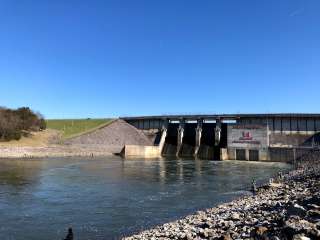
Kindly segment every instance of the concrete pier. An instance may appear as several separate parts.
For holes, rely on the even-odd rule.
[[[215,135],[215,146],[218,146],[220,144],[221,136],[221,123],[220,119],[218,119],[216,120]]]
[[[201,143],[202,131],[202,126],[203,120],[198,120],[197,123],[196,133],[195,148],[194,156],[197,157],[198,155],[198,154],[200,147]]]
[[[167,128],[163,128],[162,131],[160,140],[159,145],[159,152],[162,154],[165,143],[165,142],[167,135]]]
[[[164,120],[166,121],[163,121],[163,123],[161,131],[161,137],[159,143],[159,151],[161,155],[163,153],[164,145],[165,147],[165,142],[167,137],[168,127],[168,120]]]
[[[183,142],[184,132],[184,128],[185,124],[184,120],[181,120],[178,128],[177,144],[177,149],[176,156],[178,157],[181,151],[182,146]]]

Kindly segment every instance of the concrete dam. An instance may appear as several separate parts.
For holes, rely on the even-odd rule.
[[[160,157],[158,156],[192,157],[201,159],[228,160],[270,161],[291,162],[313,150],[320,147],[320,114],[223,114],[217,115],[182,115],[160,116],[122,117],[121,119],[142,131],[152,140],[154,146],[142,146],[126,145],[121,153],[127,157]]]

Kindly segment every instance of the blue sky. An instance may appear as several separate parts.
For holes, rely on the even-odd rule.
[[[193,0],[105,0],[54,0],[0,0],[0,81],[1,85],[0,105],[15,108],[21,106],[28,106],[43,113],[48,118],[74,118],[146,115],[154,114],[285,112],[320,112],[319,98],[320,78],[320,0],[242,0]]]

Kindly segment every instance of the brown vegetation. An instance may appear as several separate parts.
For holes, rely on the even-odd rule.
[[[1,141],[0,142],[0,154],[1,152],[1,148],[4,147],[12,148],[19,147],[43,147],[60,144],[61,140],[61,132],[53,129],[45,129],[47,130],[39,131],[32,131],[28,133],[28,136],[23,136],[23,134],[19,140]]]
[[[15,110],[2,107],[0,109],[0,141],[19,140],[23,136],[28,136],[30,131],[38,131],[46,129],[46,123],[43,117],[40,113],[34,113],[30,108],[26,107],[22,107]]]

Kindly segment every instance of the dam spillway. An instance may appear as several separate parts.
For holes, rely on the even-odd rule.
[[[159,155],[165,156],[188,157],[193,157],[202,159],[225,160],[223,159],[238,160],[263,161],[275,161],[288,162],[298,158],[311,149],[319,148],[320,142],[320,114],[237,114],[235,115],[227,114],[221,115],[185,115],[130,117],[123,117],[122,119],[136,128],[148,134],[156,134],[158,140],[154,142],[154,145],[159,147]],[[162,139],[161,144],[159,139]]]
[[[178,130],[179,124],[177,123],[167,124],[167,134],[163,148],[161,151],[162,154],[166,156],[175,156],[177,153],[178,144],[177,140],[178,136]]]

